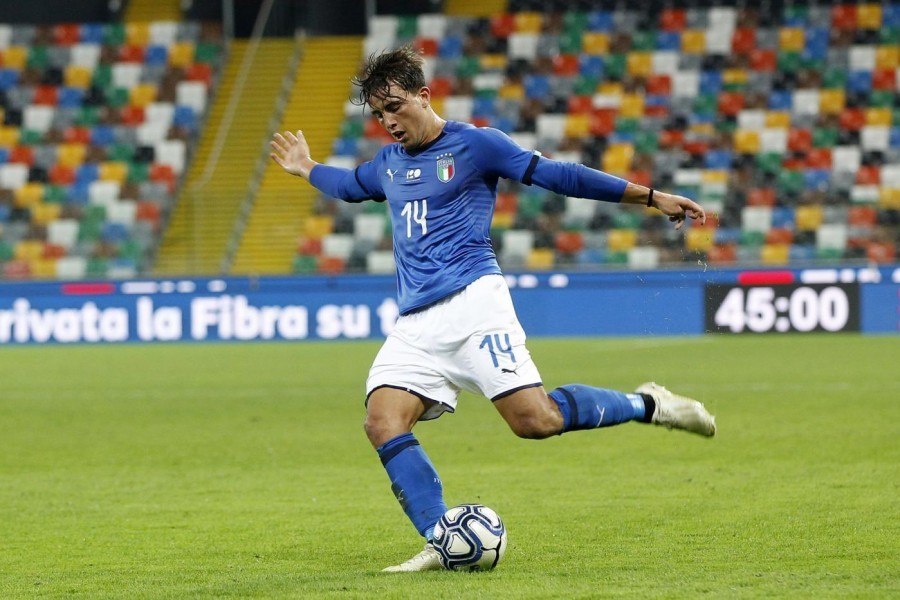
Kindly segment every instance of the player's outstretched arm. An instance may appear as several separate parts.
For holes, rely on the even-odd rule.
[[[534,184],[557,193],[582,198],[590,198],[603,201],[647,205],[652,189],[577,163],[557,161],[527,153],[498,131],[493,137],[486,134],[480,138],[482,151],[480,157],[486,171],[495,173],[503,177],[515,179],[521,176],[519,169],[526,171],[522,183]],[[676,224],[676,229],[680,229],[687,217],[705,223],[705,212],[699,204],[683,196],[653,190],[653,197],[649,205],[658,209]],[[523,165],[523,160],[528,161],[526,170]]]
[[[318,190],[331,197],[353,202],[369,199],[383,200],[385,197],[375,174],[374,164],[371,160],[353,170],[319,163],[311,159],[309,146],[302,131],[275,133],[270,143],[272,151],[269,156],[288,173],[305,179]]]
[[[283,134],[276,132],[270,143],[272,150],[270,157],[283,168],[286,172],[309,180],[309,175],[311,171],[318,163],[311,159],[309,147],[301,130],[295,133],[287,131]]]
[[[680,230],[686,218],[698,220],[700,224],[704,224],[706,220],[706,215],[704,210],[698,203],[685,197],[656,190],[653,190],[653,195],[650,205],[669,217],[670,221],[676,223],[675,228]],[[647,204],[650,197],[650,188],[632,183],[628,183],[622,197],[621,202],[627,204]]]

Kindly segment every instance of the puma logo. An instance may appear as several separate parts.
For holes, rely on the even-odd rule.
[[[501,372],[504,373],[510,373],[518,375],[517,371],[517,367],[514,369],[501,368]]]

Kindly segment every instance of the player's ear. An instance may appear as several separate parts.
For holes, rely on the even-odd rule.
[[[423,86],[419,91],[417,95],[418,100],[421,107],[426,108],[430,105],[430,97],[431,91],[427,86]]]

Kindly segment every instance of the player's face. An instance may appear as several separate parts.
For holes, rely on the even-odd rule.
[[[395,140],[399,142],[408,150],[419,147],[431,141],[439,132],[433,131],[434,127],[433,113],[428,109],[430,94],[427,88],[423,88],[417,93],[409,93],[392,83],[385,97],[372,97],[369,104],[373,115]]]

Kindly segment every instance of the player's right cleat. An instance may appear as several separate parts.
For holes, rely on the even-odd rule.
[[[656,403],[656,408],[651,418],[652,423],[671,429],[679,429],[710,437],[716,434],[715,418],[705,408],[701,403],[695,400],[674,394],[664,387],[652,382],[648,382],[638,387],[636,392],[650,395]]]
[[[433,545],[429,542],[425,546],[423,550],[416,555],[401,564],[384,568],[382,572],[415,572],[439,570],[443,568],[441,564],[439,556]]]

